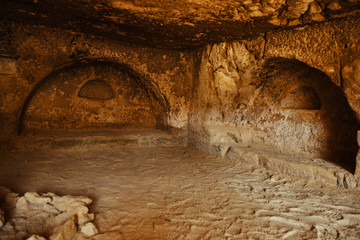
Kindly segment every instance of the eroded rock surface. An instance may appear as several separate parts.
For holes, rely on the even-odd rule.
[[[192,149],[175,147],[168,148],[160,147],[124,147],[120,149],[110,149],[106,151],[94,147],[90,149],[64,150],[40,150],[31,155],[26,152],[20,153],[2,153],[3,163],[0,173],[0,181],[18,192],[35,191],[44,192],[52,190],[62,195],[66,194],[91,196],[95,200],[91,208],[96,215],[94,222],[100,233],[90,238],[95,240],[134,239],[167,239],[171,240],[202,239],[357,239],[360,233],[360,196],[358,191],[332,186],[326,183],[308,179],[304,177],[298,178],[276,173],[259,166],[243,165],[235,161],[224,160]],[[80,237],[79,230],[74,238]],[[24,182],[32,183],[25,186]]]
[[[343,29],[333,23],[310,26],[303,29],[271,32],[265,36],[237,42],[214,44],[204,49],[200,66],[199,76],[189,116],[189,142],[202,150],[224,156],[224,146],[236,146],[269,149],[291,154],[296,153],[324,159],[337,163],[352,173],[355,173],[357,146],[356,133],[359,128],[359,113],[356,99],[359,98],[354,76],[357,70],[356,61],[351,62],[359,50],[355,36],[359,34],[356,28],[348,32],[352,27],[344,22]],[[358,20],[354,20],[354,27],[359,24]],[[351,50],[346,46],[353,46]],[[347,58],[343,55],[347,51]],[[341,71],[343,65],[347,66]]]
[[[85,233],[88,238],[98,233],[97,228],[90,222],[94,220],[94,214],[88,212],[88,205],[92,203],[91,199],[86,197],[66,196],[58,196],[53,193],[41,194],[30,192],[25,193],[23,197],[11,192],[8,189],[2,188],[1,206],[7,213],[7,219],[5,219],[5,224],[0,230],[1,239],[13,240],[18,239],[38,240],[46,238],[50,240],[62,240],[71,239],[78,234],[78,239],[82,236],[80,232]]]
[[[272,30],[278,27],[289,27],[318,22],[349,16],[357,15],[360,7],[359,1],[355,0],[334,1],[322,0],[303,0],[299,1],[293,0],[238,1],[224,0],[163,1],[151,0],[104,0],[77,2],[67,0],[17,1],[6,0],[3,6],[3,15],[8,19],[36,24],[70,29],[74,31],[89,32],[93,34],[144,45],[149,45],[164,48],[194,48],[208,43],[245,38]]]

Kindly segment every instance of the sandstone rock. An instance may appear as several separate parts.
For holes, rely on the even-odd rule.
[[[4,214],[4,212],[1,208],[0,211],[0,228],[4,225],[5,221]]]
[[[41,194],[33,192],[29,192],[20,197],[13,193],[9,190],[4,188],[0,188],[0,199],[4,202],[7,209],[11,210],[11,222],[2,227],[2,231],[1,236],[16,236],[15,239],[21,239],[34,233],[38,235],[33,235],[28,239],[35,240],[44,239],[39,236],[51,236],[49,240],[64,240],[71,239],[77,232],[77,225],[83,226],[82,231],[88,236],[93,236],[98,232],[95,226],[91,222],[94,218],[94,214],[88,213],[87,205],[92,202],[91,198],[79,196],[58,196],[53,193]],[[0,215],[0,222],[4,222]],[[4,239],[13,239],[7,237]]]
[[[351,173],[346,173],[344,176],[344,183],[343,183],[345,188],[352,189],[353,189],[357,186],[357,182],[354,176],[355,175],[349,174]]]
[[[49,197],[45,196],[41,196],[37,193],[32,192],[28,192],[26,193],[25,193],[24,197],[28,202],[36,204],[46,204],[51,202],[53,200]]]
[[[289,20],[301,20],[305,12],[317,13],[328,5],[326,14],[328,19],[338,18],[339,12],[347,17],[358,13],[359,6],[355,4],[356,0],[335,1],[342,4],[333,5],[334,1],[294,0],[264,0],[260,1],[202,0],[163,1],[147,0],[128,1],[110,0],[99,0],[95,3],[106,3],[106,22],[101,16],[105,13],[96,4],[90,1],[76,4],[69,0],[68,7],[71,11],[57,7],[58,1],[53,1],[45,7],[40,7],[43,3],[37,0],[32,1],[39,7],[36,11],[27,4],[20,4],[21,2],[6,0],[12,4],[2,6],[5,18],[26,22],[24,15],[29,14],[38,14],[37,23],[41,25],[46,25],[52,22],[52,27],[61,26],[78,31],[88,31],[96,35],[118,38],[126,36],[127,41],[155,47],[162,47],[173,48],[198,46],[210,42],[217,42],[242,38],[246,38],[253,33],[260,33],[271,30],[275,27],[261,22],[267,19],[275,26],[283,26]],[[76,45],[82,57],[86,57],[89,53],[83,49],[88,43]],[[58,14],[68,16],[67,21],[53,18]],[[114,27],[118,23],[123,23],[126,27],[122,28]],[[149,34],[150,28],[155,34]],[[79,11],[85,8],[89,11]],[[205,32],[204,37],[198,37]],[[94,23],[93,27],[89,22]],[[333,9],[338,10],[333,13]],[[118,14],[119,10],[123,14]],[[83,27],[88,24],[88,28]],[[140,24],[141,28],[136,24]]]
[[[348,98],[349,103],[352,107],[356,113],[359,119],[360,113],[360,108],[358,104],[360,97],[358,93],[360,89],[360,59],[358,58],[357,58],[353,61],[345,65],[342,70],[342,74],[344,79],[344,91],[346,95]]]
[[[96,227],[93,223],[89,222],[90,223],[87,223],[83,226],[81,228],[81,232],[85,234],[85,235],[89,237],[93,236],[98,233],[98,229]]]
[[[329,9],[334,11],[339,10],[342,8],[338,1],[339,0],[336,0],[332,2],[326,7]]]
[[[45,238],[34,234],[35,235],[30,236],[32,237],[27,238],[27,240],[47,240]]]
[[[113,232],[108,232],[101,234],[96,235],[90,239],[94,240],[120,240],[124,239],[121,232],[115,231],[111,231]]]
[[[2,186],[0,186],[0,200],[4,201],[4,205],[5,203],[9,208],[15,207],[16,203],[18,200],[19,199],[18,194],[14,193],[13,193],[8,189]]]
[[[345,173],[341,171],[337,172],[335,172],[334,175],[337,179],[337,186],[343,186],[344,182],[344,177]]]
[[[314,14],[311,16],[311,20],[317,22],[324,21],[325,19],[325,18],[322,14],[318,13],[316,14]]]
[[[0,74],[13,74],[17,73],[17,63],[16,59],[12,58],[4,57],[0,57]]]
[[[311,3],[309,9],[310,12],[313,13],[320,13],[322,10],[318,3],[314,1],[314,2]]]
[[[55,228],[52,235],[51,235],[49,239],[52,240],[67,240],[71,239],[75,235],[77,231],[76,222],[76,216],[74,215],[63,224],[56,227]]]
[[[88,210],[87,205],[91,204],[92,200],[91,199],[86,197],[68,196],[64,196],[60,197],[55,195],[56,194],[51,193],[50,196],[51,195],[53,199],[51,203],[61,212],[62,212],[62,217],[58,215],[58,218],[63,220],[73,215],[76,215],[78,224],[84,224],[94,219],[94,214],[88,213]]]

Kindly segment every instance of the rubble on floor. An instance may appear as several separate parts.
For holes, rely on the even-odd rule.
[[[28,192],[21,196],[4,187],[0,187],[0,194],[1,205],[0,216],[0,231],[1,239],[6,240],[20,239],[35,240],[41,240],[45,239],[54,240],[73,239],[71,238],[81,239],[94,236],[98,233],[98,229],[92,222],[94,219],[94,214],[89,212],[88,206],[93,202],[90,198],[82,196],[58,196],[53,193],[40,194],[33,192]],[[4,212],[7,217],[5,220],[4,216]]]

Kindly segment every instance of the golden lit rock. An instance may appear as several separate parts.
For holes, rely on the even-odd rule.
[[[107,240],[116,239],[358,239],[360,224],[360,144],[360,1],[356,0],[262,0],[233,1],[229,0],[102,0],[82,1],[60,0],[5,0],[1,2],[0,35],[0,165],[0,227],[0,240],[37,239]]]

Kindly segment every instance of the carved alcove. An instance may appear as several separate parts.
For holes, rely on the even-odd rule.
[[[111,85],[105,80],[97,79],[93,79],[95,80],[90,80],[88,81],[83,85],[79,91],[78,96],[82,98],[88,99],[101,100],[107,100],[111,99],[115,97]]]
[[[42,81],[38,85],[29,96],[23,108],[19,124],[19,132],[53,130],[80,130],[103,129],[154,129],[162,126],[165,113],[164,106],[159,93],[152,87],[151,83],[145,82],[125,67],[103,62],[91,62],[72,65],[51,74]]]
[[[248,114],[249,121],[255,133],[252,140],[255,144],[262,145],[284,152],[298,153],[320,158],[334,162],[354,173],[356,153],[358,149],[356,141],[356,134],[359,124],[343,93],[339,87],[334,84],[326,74],[299,61],[289,59],[275,58],[266,60],[261,73],[263,84],[259,94]]]
[[[319,97],[316,91],[313,87],[302,85],[291,90],[288,94],[281,102],[281,107],[285,109],[314,110],[320,110],[321,108],[321,102]]]

